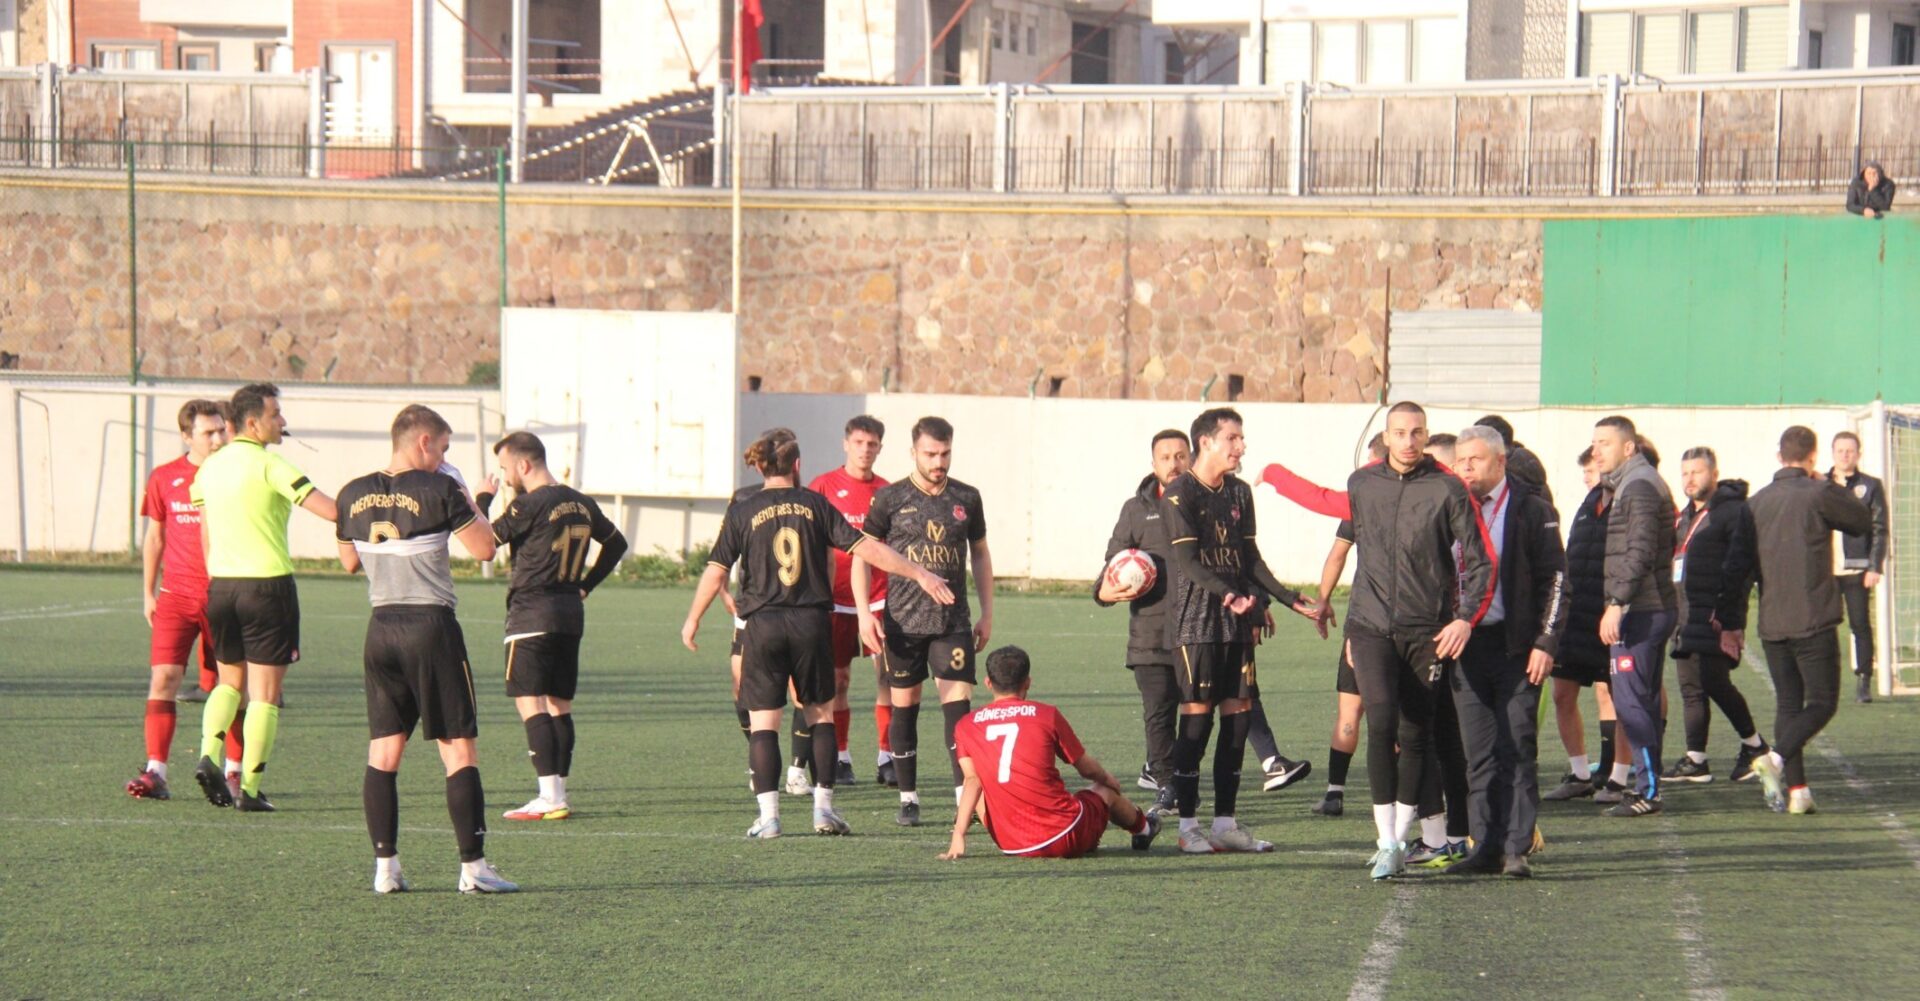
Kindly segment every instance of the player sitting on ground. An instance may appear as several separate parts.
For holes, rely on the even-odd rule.
[[[1002,854],[1034,858],[1074,858],[1096,850],[1108,822],[1131,833],[1133,850],[1146,851],[1161,828],[1158,818],[1139,810],[1120,790],[1119,781],[1083,748],[1063,714],[1055,706],[1029,700],[1031,662],[1026,652],[1015,645],[995,649],[987,658],[987,683],[996,698],[961,721],[956,728],[959,759],[964,777],[962,797],[949,848],[939,858],[950,861],[966,855],[965,834],[976,808]],[[1055,764],[1056,757],[1074,767],[1093,787],[1069,794]]]

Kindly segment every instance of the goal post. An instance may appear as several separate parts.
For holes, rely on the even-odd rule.
[[[1876,633],[1876,688],[1881,695],[1920,694],[1920,406],[1886,406],[1876,402],[1861,421],[1860,432],[1865,444],[1863,462],[1872,461],[1875,447],[1880,451],[1889,518],[1889,550],[1885,580],[1875,593],[1874,617],[1881,627]]]

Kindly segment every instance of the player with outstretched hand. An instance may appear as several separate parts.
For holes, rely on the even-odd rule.
[[[496,542],[513,548],[513,575],[507,601],[505,685],[523,723],[538,786],[536,798],[503,816],[518,821],[562,820],[572,815],[566,785],[576,744],[572,710],[577,690],[585,598],[614,571],[629,545],[593,499],[554,478],[547,466],[545,445],[531,432],[515,431],[499,441],[494,448],[505,483],[517,496],[491,528]],[[491,476],[477,502],[485,515],[502,482]],[[586,563],[590,541],[600,546],[591,568]]]
[[[956,737],[964,779],[962,797],[948,850],[938,857],[950,861],[966,855],[965,834],[976,809],[1002,854],[1032,858],[1074,858],[1096,850],[1108,823],[1131,833],[1133,850],[1146,851],[1161,828],[1158,818],[1137,808],[1121,793],[1118,780],[1084,749],[1063,714],[1053,705],[1029,700],[1031,664],[1027,653],[1015,645],[995,649],[987,658],[987,683],[996,698],[957,724]],[[1055,764],[1056,758],[1074,767],[1093,787],[1069,794]]]
[[[790,692],[802,706],[810,733],[817,781],[813,789],[815,833],[830,835],[848,834],[848,825],[832,808],[837,743],[831,712],[834,693],[831,634],[833,548],[850,552],[888,573],[913,582],[937,605],[951,604],[955,598],[941,577],[912,563],[881,542],[855,531],[821,494],[799,487],[800,447],[792,431],[780,427],[764,433],[746,452],[745,461],[765,477],[763,488],[731,505],[681,631],[682,644],[694,651],[701,617],[720,593],[736,560],[747,566],[736,612],[744,621],[740,700],[750,714],[749,759],[759,816],[746,835],[758,839],[779,838],[779,726]]]

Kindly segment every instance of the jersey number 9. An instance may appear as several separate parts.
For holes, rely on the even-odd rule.
[[[553,544],[552,549],[560,556],[559,580],[563,582],[575,582],[581,579],[591,534],[591,525],[574,525],[567,527],[565,531]]]
[[[779,566],[778,577],[783,586],[791,588],[799,582],[802,570],[803,556],[800,537],[795,528],[783,527],[776,532],[772,541],[774,556]]]

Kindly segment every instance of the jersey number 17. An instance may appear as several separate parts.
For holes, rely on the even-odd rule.
[[[563,582],[574,582],[581,579],[592,529],[589,525],[574,525],[568,526],[551,547],[560,557],[559,580]]]

